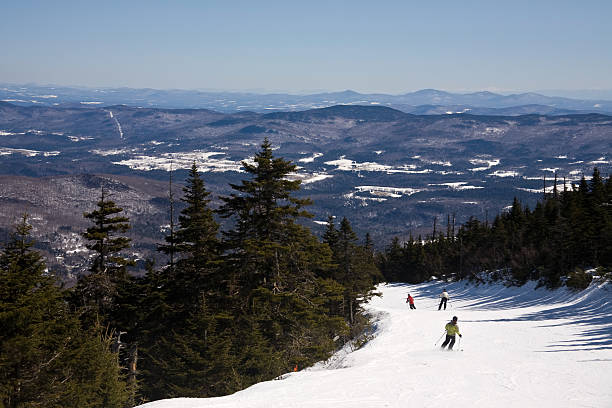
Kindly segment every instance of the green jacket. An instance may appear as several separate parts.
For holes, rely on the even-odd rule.
[[[447,335],[453,336],[457,334],[460,334],[458,325],[450,322],[446,324],[445,328]]]

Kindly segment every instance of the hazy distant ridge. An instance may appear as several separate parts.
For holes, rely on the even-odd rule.
[[[536,114],[559,115],[575,113],[612,113],[612,100],[588,100],[549,96],[533,92],[503,95],[486,91],[469,93],[454,93],[431,89],[426,89],[398,95],[382,94],[363,94],[349,90],[338,92],[320,93],[301,95],[283,93],[213,92],[190,90],[166,90],[119,88],[108,88],[104,89],[26,85],[0,84],[0,100],[20,105],[31,105],[54,106],[64,105],[103,106],[122,104],[139,107],[176,108],[200,109],[205,108],[227,113],[242,111],[267,112],[274,111],[298,111],[307,109],[320,108],[341,104],[364,105],[381,105],[395,108],[407,113],[424,114],[467,113],[487,115],[511,115]]]

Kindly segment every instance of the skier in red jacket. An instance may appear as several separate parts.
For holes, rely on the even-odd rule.
[[[414,304],[414,300],[413,298],[409,293],[406,302],[407,303],[409,303],[410,307],[410,309],[416,309],[415,305]]]

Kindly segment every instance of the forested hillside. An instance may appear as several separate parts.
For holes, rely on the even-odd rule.
[[[347,219],[342,220],[338,230],[331,223],[324,243],[297,221],[310,216],[305,208],[311,201],[293,197],[301,182],[285,178],[296,166],[272,155],[271,145],[266,140],[251,164],[243,163],[248,178],[232,187],[233,193],[221,199],[223,203],[217,215],[230,220],[233,227],[221,232],[202,178],[194,163],[182,193],[183,208],[175,218],[172,192],[169,234],[158,250],[168,255],[166,265],[148,264],[146,276],[136,277],[129,273],[133,260],[125,255],[132,242],[125,234],[130,227],[128,219],[102,186],[96,209],[84,215],[91,225],[83,234],[93,255],[88,273],[81,275],[76,286],[67,292],[55,286],[39,254],[32,250],[27,215],[21,220],[11,241],[6,244],[0,259],[2,291],[0,318],[3,328],[0,391],[2,406],[123,407],[146,401],[179,396],[204,397],[224,395],[327,358],[342,345],[361,336],[368,324],[358,300],[368,299],[381,276],[375,265],[372,247],[360,245]]]
[[[449,214],[445,231],[435,231],[428,237],[411,237],[408,242],[402,243],[396,238],[377,259],[386,280],[416,283],[425,281],[432,276],[479,280],[485,279],[503,280],[519,286],[529,280],[538,280],[542,284],[553,288],[565,283],[574,288],[585,288],[591,281],[591,275],[584,273],[585,269],[599,267],[603,274],[612,272],[612,175],[604,181],[596,167],[589,182],[583,176],[579,184],[562,190],[557,188],[556,179],[553,191],[531,209],[515,198],[509,211],[500,214],[491,221],[472,218],[455,231],[454,221]]]

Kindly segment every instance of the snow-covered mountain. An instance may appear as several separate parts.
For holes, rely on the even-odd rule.
[[[376,320],[375,338],[360,349],[353,351],[346,349],[314,367],[284,375],[281,379],[260,383],[229,396],[205,399],[180,398],[147,403],[142,408],[227,408],[231,407],[256,408],[292,407],[296,408],[441,407],[612,407],[612,391],[609,375],[612,371],[612,289],[611,283],[594,283],[585,291],[576,293],[563,289],[551,291],[529,284],[521,288],[507,288],[502,285],[476,286],[462,282],[450,283],[431,282],[418,285],[389,284],[379,287],[382,297],[373,299],[367,308]],[[456,315],[462,335],[452,352],[438,350],[445,323]],[[450,294],[451,301],[447,310],[438,311],[438,295],[445,287]],[[410,310],[405,302],[408,292],[415,298],[416,310]]]

